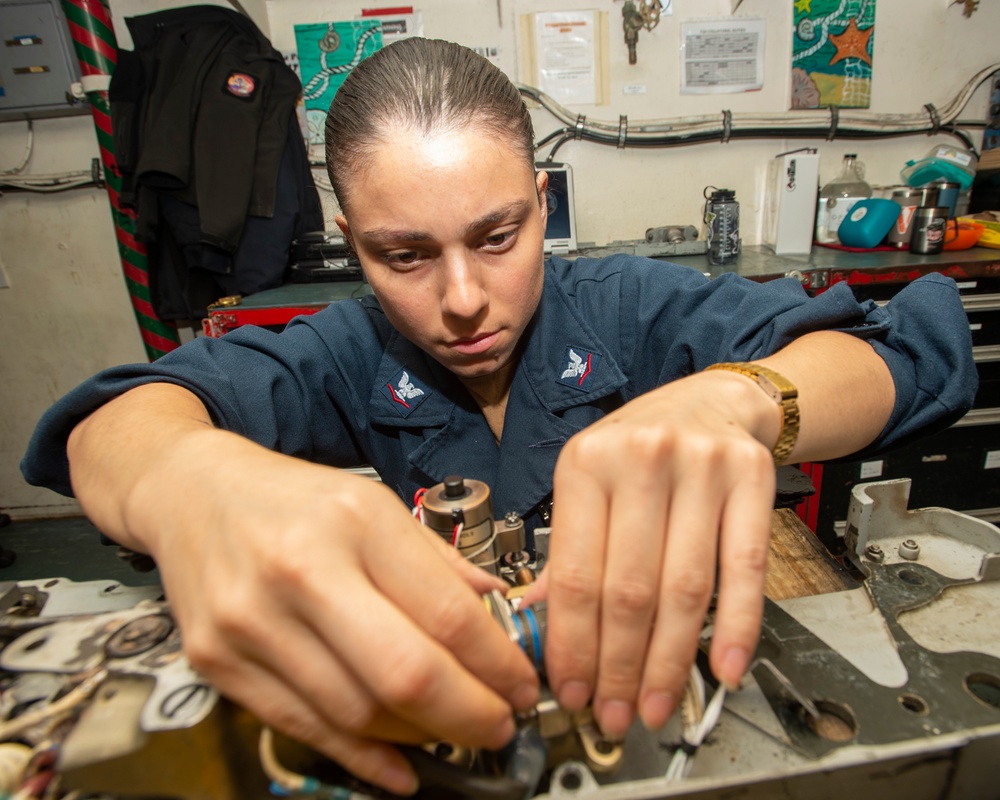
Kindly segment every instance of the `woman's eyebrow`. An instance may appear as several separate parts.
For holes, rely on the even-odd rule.
[[[361,235],[367,240],[376,245],[390,244],[402,241],[409,242],[419,242],[432,240],[433,238],[430,233],[418,231],[409,231],[402,229],[376,228],[367,231],[363,231]]]
[[[466,233],[471,234],[483,229],[497,224],[513,217],[519,217],[526,214],[532,204],[526,200],[517,200],[482,217],[470,223],[466,228]]]
[[[431,241],[435,238],[429,232],[381,227],[363,231],[360,236],[374,245],[383,245],[401,242],[418,242]],[[466,225],[466,233],[471,234],[505,221],[513,217],[519,217],[527,213],[533,205],[532,201],[524,200],[517,200],[491,212]]]

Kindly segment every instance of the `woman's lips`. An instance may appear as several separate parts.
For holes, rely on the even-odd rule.
[[[499,331],[495,331],[490,333],[468,338],[458,339],[449,342],[449,347],[454,351],[463,355],[475,355],[480,354],[488,350],[497,340],[499,336]]]

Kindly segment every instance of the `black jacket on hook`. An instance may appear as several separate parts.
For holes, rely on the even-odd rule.
[[[204,316],[204,307],[222,294],[248,294],[281,284],[285,272],[291,240],[305,231],[324,228],[322,213],[308,164],[308,156],[295,120],[295,107],[302,88],[299,79],[250,19],[228,8],[194,5],[126,19],[136,50],[121,51],[109,90],[116,155],[123,180],[122,203],[138,210],[137,238],[149,243],[154,307],[164,320]]]

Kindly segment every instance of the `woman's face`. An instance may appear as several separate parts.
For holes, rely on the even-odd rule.
[[[407,127],[387,132],[369,160],[349,178],[346,215],[336,221],[352,242],[371,286],[393,327],[462,379],[473,379],[490,375],[508,363],[540,299],[543,280],[543,244],[546,214],[544,173],[535,174],[530,163],[493,134],[474,125],[452,130],[421,131]]]

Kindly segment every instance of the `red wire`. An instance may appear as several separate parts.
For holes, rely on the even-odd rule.
[[[453,530],[452,539],[451,543],[453,547],[457,547],[459,535],[462,525],[460,524],[456,524]]]

